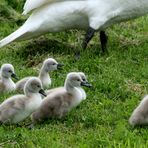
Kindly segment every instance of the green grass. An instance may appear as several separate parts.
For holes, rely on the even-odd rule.
[[[51,75],[53,82],[52,87],[62,86],[67,73],[73,71],[82,71],[86,73],[90,82],[92,83],[94,89],[86,89],[87,95],[87,99],[81,103],[78,107],[72,110],[64,119],[58,120],[50,120],[38,125],[32,130],[27,129],[24,125],[31,121],[28,119],[19,125],[22,125],[19,127],[14,125],[10,126],[0,126],[0,147],[25,147],[29,148],[38,147],[65,148],[71,147],[75,148],[78,147],[82,148],[95,147],[112,147],[119,148],[123,147],[136,148],[147,148],[148,146],[147,135],[148,137],[147,127],[139,127],[133,128],[128,124],[128,120],[133,110],[148,91],[148,33],[148,17],[142,17],[142,18],[129,22],[116,25],[108,29],[109,41],[108,45],[109,55],[100,55],[100,46],[97,35],[91,42],[86,50],[81,52],[81,60],[76,61],[74,57],[74,51],[78,50],[81,46],[81,42],[84,32],[76,31],[75,30],[54,34],[49,34],[40,38],[18,43],[13,43],[1,49],[0,50],[0,65],[7,62],[12,63],[19,78],[22,78],[29,75],[37,75],[40,65],[45,58],[53,57],[58,61],[65,64],[64,69],[61,71],[52,72]],[[0,39],[17,29],[22,23],[24,19],[20,14],[22,9],[23,3],[18,0],[16,4],[3,0],[3,5],[0,17]],[[0,94],[0,99],[1,101],[16,93],[7,93],[5,94]]]

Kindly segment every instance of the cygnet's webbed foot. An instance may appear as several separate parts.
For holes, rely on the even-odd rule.
[[[100,37],[101,47],[103,54],[108,53],[107,47],[108,37],[105,32],[106,31],[100,31]]]

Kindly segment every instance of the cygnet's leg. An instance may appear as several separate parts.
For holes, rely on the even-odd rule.
[[[107,53],[107,45],[108,37],[105,32],[106,31],[100,31],[100,39],[102,52],[105,53],[105,50]]]

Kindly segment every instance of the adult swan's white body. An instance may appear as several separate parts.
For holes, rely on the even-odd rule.
[[[44,5],[41,6],[34,10],[33,11],[33,12],[26,22],[25,22],[23,26],[18,29],[18,30],[11,34],[7,37],[0,41],[0,47],[1,47],[13,41],[24,40],[44,34],[50,32],[57,32],[62,31],[68,29],[76,28],[77,29],[88,29],[86,36],[83,43],[83,47],[85,48],[87,44],[93,36],[95,32],[96,31],[100,31],[105,29],[113,24],[124,21],[136,18],[144,15],[148,13],[148,0],[111,0],[113,1],[107,0],[86,0],[80,1],[76,0],[78,1],[67,1],[51,3]],[[102,31],[101,37],[101,41],[102,47],[106,47],[105,46],[107,42],[107,38],[105,34],[106,33]]]
[[[26,2],[25,2],[23,10],[24,10],[23,13],[25,15],[31,11],[35,9],[45,5],[54,3],[58,2],[67,1],[86,1],[84,0],[37,0],[39,1],[35,0],[26,0]]]

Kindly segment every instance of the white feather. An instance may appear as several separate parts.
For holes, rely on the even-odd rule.
[[[79,0],[37,0],[39,1],[35,0],[26,0],[25,4],[24,5],[23,10],[24,10],[22,14],[25,15],[31,11],[44,5],[47,5],[48,3],[48,5],[52,3],[60,2],[65,1],[81,1]]]
[[[139,17],[148,13],[148,0],[113,0],[112,1],[108,0],[85,0],[87,1],[82,0],[80,1],[66,1],[43,5],[42,7],[39,7],[35,10],[22,27],[12,34],[1,41],[0,42],[0,47],[1,47],[13,41],[18,40],[24,40],[44,34],[50,32],[57,32],[69,29],[86,29],[89,27],[91,27],[96,30],[100,30],[105,29],[113,24],[132,19]]]

